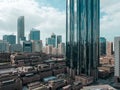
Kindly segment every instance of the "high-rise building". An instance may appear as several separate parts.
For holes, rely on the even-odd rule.
[[[107,56],[109,56],[113,55],[113,42],[107,42],[107,46],[106,50]]]
[[[4,41],[5,40],[0,40],[0,53],[10,52],[9,51],[9,46],[8,42]]]
[[[24,41],[23,44],[23,52],[32,52],[32,42],[30,41]]]
[[[30,40],[40,40],[40,31],[33,28],[32,29],[30,32],[29,36]]]
[[[20,40],[21,40],[25,39],[24,32],[24,16],[20,16],[17,21],[17,40],[18,44],[20,44]]]
[[[97,68],[99,64],[99,27],[100,21],[99,23],[100,15],[100,0],[66,0],[67,7],[65,8],[67,9],[66,12],[66,53],[67,65],[70,69],[70,76],[74,77],[74,75],[79,75],[83,74],[85,75],[94,77],[94,80],[97,80],[98,76],[98,70]]]
[[[116,81],[118,79],[120,83],[120,37],[115,37],[114,40],[114,44],[115,58],[115,73]]]
[[[53,47],[56,47],[56,36],[53,32],[51,36]]]
[[[57,37],[57,48],[59,43],[60,44],[62,41],[62,37],[63,36],[59,35]]]
[[[100,54],[101,56],[106,55],[106,39],[104,37],[100,37]]]
[[[16,36],[14,35],[4,35],[3,38],[3,40],[8,42],[10,44],[16,44]]]

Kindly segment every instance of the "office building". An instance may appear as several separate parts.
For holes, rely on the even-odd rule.
[[[115,77],[120,79],[120,37],[115,37],[114,40],[114,44],[115,58]]]
[[[52,55],[58,55],[58,48],[54,47],[52,49]]]
[[[113,42],[107,42],[107,48],[106,53],[107,51],[107,56],[109,56],[113,55]]]
[[[22,52],[23,50],[22,45],[20,44],[11,44],[9,48],[9,50],[11,53],[18,52]]]
[[[88,76],[92,76],[94,77],[94,81],[97,80],[98,76],[98,72],[97,68],[99,64],[99,27],[100,21],[99,23],[100,15],[100,0],[66,0],[67,7],[65,8],[67,9],[66,12],[66,55],[67,65],[70,69],[70,76],[73,77],[76,75],[84,74]]]
[[[9,46],[8,42],[1,40],[0,41],[0,53],[10,52],[9,51]]]
[[[106,55],[106,39],[104,37],[100,37],[100,56],[102,56]]]
[[[40,31],[36,29],[32,28],[31,32],[30,30],[29,39],[32,40],[40,40]]]
[[[32,42],[30,41],[24,41],[23,44],[23,52],[32,52]]]
[[[17,21],[17,43],[20,44],[20,40],[25,40],[25,36],[23,35],[25,35],[24,31],[25,33],[24,20],[24,16],[20,16]]]
[[[3,38],[3,40],[8,42],[10,44],[16,44],[16,36],[14,35],[4,35]]]
[[[32,52],[42,52],[42,48],[43,44],[42,45],[42,40],[37,40],[39,41],[32,41]]]
[[[63,36],[59,35],[57,37],[57,48],[59,43],[60,44],[62,41],[62,37]]]
[[[56,47],[56,36],[53,32],[51,36],[53,47]]]
[[[58,55],[65,55],[65,43],[61,43],[59,44],[58,45]]]

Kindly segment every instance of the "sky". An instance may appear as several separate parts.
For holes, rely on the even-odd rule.
[[[44,44],[45,42],[45,38],[50,37],[50,36],[53,32],[58,35],[62,35],[63,37],[63,41],[65,41],[65,36],[66,28],[65,30],[66,22],[66,1],[64,0],[0,0],[0,39],[2,39],[2,36],[6,34],[15,34],[16,36],[17,28],[17,20],[19,16],[25,16],[25,34],[27,38],[31,29],[34,28],[40,30],[41,34],[41,41],[42,39]],[[100,36],[105,37],[106,37],[107,41],[113,41],[115,36],[120,36],[120,19],[119,21],[120,13],[120,0],[100,0],[100,8],[101,12],[100,21]]]

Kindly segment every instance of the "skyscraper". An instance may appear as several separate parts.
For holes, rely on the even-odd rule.
[[[40,40],[40,31],[33,28],[30,32],[29,36],[30,40]]]
[[[106,50],[107,56],[109,56],[113,55],[113,42],[107,42],[107,49]]]
[[[18,44],[20,44],[20,40],[24,40],[25,39],[24,32],[24,16],[20,16],[18,19],[17,24],[17,40]]]
[[[114,44],[115,58],[115,72],[116,82],[120,81],[120,37],[115,37],[114,40]]]
[[[53,47],[56,47],[56,36],[53,32],[51,36]]]
[[[59,35],[57,37],[57,48],[59,43],[60,44],[62,41],[62,37],[63,36]]]
[[[96,80],[97,80],[98,75],[97,68],[99,64],[99,19],[100,5],[100,0],[66,0],[67,7],[65,8],[67,9],[66,12],[66,53],[67,65],[70,69],[75,75],[79,75],[84,74],[88,76],[93,76],[95,81]],[[73,75],[72,72],[70,73],[71,77]]]
[[[106,55],[106,39],[104,37],[100,37],[100,54],[101,56]]]

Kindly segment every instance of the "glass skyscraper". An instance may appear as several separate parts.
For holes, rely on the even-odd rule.
[[[57,37],[57,48],[59,43],[60,44],[62,41],[62,37],[63,36],[59,35]]]
[[[16,44],[16,36],[14,35],[4,35],[3,38],[3,40],[8,42],[10,44]]]
[[[106,39],[104,37],[100,37],[100,54],[101,56],[106,55]]]
[[[40,40],[40,31],[35,29],[32,29],[30,32],[29,36],[30,40]]]
[[[18,19],[17,24],[17,40],[18,44],[20,44],[20,40],[21,40],[25,39],[24,32],[24,16],[20,16]]]
[[[67,65],[70,69],[74,70],[75,75],[79,75],[84,74],[88,76],[93,76],[96,81],[98,77],[98,72],[97,68],[99,64],[99,23],[100,15],[99,17],[100,12],[100,0],[66,0],[66,20],[66,53]]]

